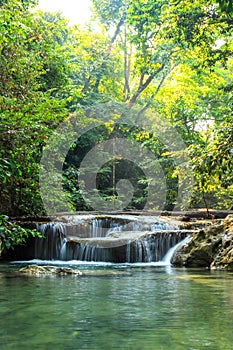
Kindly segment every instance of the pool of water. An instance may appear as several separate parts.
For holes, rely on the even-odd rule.
[[[215,271],[178,269],[167,266],[136,265],[116,265],[84,264],[71,267],[80,269],[84,272],[82,276],[51,276],[41,277],[25,276],[17,272],[21,264],[0,264],[0,350],[7,350],[70,350],[93,349],[103,350],[116,349],[149,350],[198,350],[202,349],[221,350],[232,350],[233,338],[232,326],[233,320],[233,273]]]

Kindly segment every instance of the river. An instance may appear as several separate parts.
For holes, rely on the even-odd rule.
[[[83,262],[72,267],[83,271],[83,276],[25,276],[17,272],[23,264],[0,264],[0,350],[44,350],[48,349],[67,350],[96,349],[100,350],[119,349],[146,350],[199,350],[203,349],[220,350],[232,350],[233,338],[232,326],[233,318],[233,274],[228,272],[174,268],[170,266],[153,266],[153,264],[122,264],[88,263]]]

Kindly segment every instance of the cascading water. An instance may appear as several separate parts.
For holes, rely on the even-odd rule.
[[[45,260],[60,260],[67,261],[71,260],[86,261],[97,261],[118,263],[151,262],[161,261],[171,248],[175,246],[185,238],[190,233],[186,230],[179,230],[178,226],[174,224],[163,222],[160,218],[146,219],[120,216],[104,217],[85,216],[83,217],[74,217],[72,222],[64,223],[51,223],[40,225],[37,228],[45,238],[40,239],[36,238],[35,249],[35,258]]]
[[[40,239],[38,238],[36,239],[35,250],[35,257],[40,256],[42,260],[43,259],[49,259],[47,260],[56,259],[60,259],[62,247],[63,247],[66,239],[65,232],[65,228],[62,224],[58,223],[57,224],[47,223],[49,224],[45,224],[39,225],[37,226],[37,230],[41,232],[41,233],[44,238]]]

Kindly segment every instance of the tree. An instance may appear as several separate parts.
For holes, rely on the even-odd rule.
[[[229,1],[197,0],[188,3],[184,0],[168,2],[164,0],[153,1],[149,0],[93,0],[95,14],[100,20],[102,33],[94,33],[90,29],[70,28],[62,15],[30,11],[35,1],[9,0],[0,2],[1,50],[0,63],[1,87],[1,134],[0,147],[1,211],[17,214],[44,212],[40,196],[38,178],[42,149],[54,129],[65,119],[77,115],[81,124],[87,122],[93,106],[108,102],[123,107],[109,113],[109,123],[79,137],[68,154],[64,166],[64,188],[70,193],[76,208],[87,209],[76,184],[80,163],[85,154],[97,144],[117,134],[128,140],[135,141],[155,154],[164,170],[169,189],[166,208],[172,208],[176,199],[178,170],[166,145],[161,143],[155,133],[132,126],[114,123],[137,106],[137,117],[142,116],[149,109],[163,120],[168,121],[182,137],[191,156],[196,183],[193,205],[201,205],[207,196],[216,205],[229,206],[230,199],[226,199],[226,193],[231,191],[232,143],[232,9]],[[122,165],[128,175],[132,169],[131,180],[137,178],[135,195],[131,205],[142,208],[146,188],[146,179],[138,167],[122,160],[114,163],[110,161],[100,169],[98,177],[98,190],[107,198],[117,192],[114,184],[122,175]],[[151,162],[151,167],[156,167],[156,163]],[[206,123],[210,126],[201,129]]]
[[[64,104],[62,100],[52,96],[51,89],[43,91],[42,79],[46,73],[45,68],[47,63],[54,54],[56,49],[53,41],[49,41],[47,26],[42,17],[33,15],[27,7],[31,2],[9,0],[0,7],[0,32],[1,54],[0,58],[1,84],[0,92],[1,106],[1,133],[2,137],[0,141],[1,147],[0,156],[2,169],[4,169],[3,180],[1,184],[1,211],[12,214],[37,213],[43,211],[38,185],[38,177],[39,163],[42,147],[51,130],[65,117]]]

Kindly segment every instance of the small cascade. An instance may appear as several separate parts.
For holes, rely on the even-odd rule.
[[[67,239],[66,236],[63,240],[60,251],[60,259],[64,261],[65,259],[66,261],[66,249]]]
[[[179,226],[174,226],[170,224],[164,223],[155,223],[157,224],[153,224],[152,223],[151,228],[152,233],[153,231],[168,230],[178,230],[179,228]]]
[[[91,231],[90,236],[93,237],[104,237],[105,235],[105,231],[104,222],[103,224],[102,220],[95,219],[91,222],[90,229]]]
[[[123,263],[148,262],[154,262],[161,261],[169,251],[185,238],[189,234],[188,230],[179,230],[178,226],[166,222],[162,222],[157,218],[152,222],[145,220],[139,220],[138,218],[134,221],[130,218],[118,218],[108,217],[100,218],[92,217],[90,218],[82,218],[79,223],[77,219],[74,223],[51,223],[39,225],[38,229],[42,234],[44,238],[35,240],[35,258],[43,260],[60,260],[67,261],[72,260],[85,261]]]
[[[170,264],[171,261],[174,254],[180,247],[185,245],[185,244],[189,242],[190,238],[189,234],[188,236],[187,236],[181,241],[171,248],[169,250],[163,258],[162,260],[165,264],[166,265]]]
[[[61,259],[61,255],[62,247],[64,251],[64,249],[65,239],[66,241],[65,229],[64,225],[63,225],[59,223],[49,223],[47,224],[37,225],[37,230],[42,233],[43,238],[35,238],[35,258],[42,259],[46,259],[50,260],[55,259]]]
[[[100,219],[99,218],[92,220],[90,223],[90,237],[106,237],[109,231],[114,230],[121,230],[122,226],[118,223],[114,222],[115,221],[110,218],[108,218]]]
[[[111,261],[111,249],[101,248],[97,246],[89,244],[79,242],[78,244],[73,242],[68,242],[66,250],[66,256],[64,260],[69,261],[69,260],[88,261],[96,261],[94,262],[100,261],[107,262]]]
[[[154,234],[147,234],[144,238],[140,239],[132,240],[127,243],[126,254],[126,258],[125,262],[129,263],[138,262],[154,262],[161,261],[170,249],[175,246],[185,238],[188,232],[179,231],[170,233],[161,231]]]

